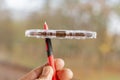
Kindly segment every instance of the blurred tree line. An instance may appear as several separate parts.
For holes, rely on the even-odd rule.
[[[114,12],[119,15],[120,15],[119,9],[120,10],[119,4],[117,5],[111,6],[106,3],[109,1],[105,0],[61,0],[60,4],[57,6],[56,4],[56,7],[52,7],[52,2],[56,1],[54,0],[46,0],[42,9],[29,13],[29,15],[22,20],[19,20],[13,19],[11,12],[9,9],[5,8],[4,4],[4,0],[0,0],[0,16],[1,14],[0,21],[0,45],[1,53],[0,53],[3,57],[5,54],[5,59],[23,64],[23,65],[34,66],[44,62],[46,60],[42,58],[45,57],[44,40],[42,39],[26,38],[24,35],[25,30],[30,29],[37,28],[42,29],[43,27],[44,21],[47,21],[48,24],[50,29],[58,29],[87,30],[96,31],[98,35],[97,39],[91,40],[53,40],[53,47],[55,54],[55,56],[60,57],[69,58],[73,58],[70,56],[79,56],[82,61],[80,64],[83,65],[90,65],[94,66],[105,65],[113,66],[113,64],[116,66],[120,66],[120,48],[119,50],[120,40],[119,42],[120,36],[118,35],[110,35],[107,31],[108,27],[107,26],[109,14],[112,12]],[[35,64],[30,64],[33,63]]]

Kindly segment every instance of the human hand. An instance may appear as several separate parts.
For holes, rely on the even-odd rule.
[[[28,73],[20,79],[18,80],[52,80],[53,72],[53,71],[52,67],[47,64],[43,65],[45,66],[39,67],[37,68]],[[73,75],[73,73],[70,69],[66,68],[64,68],[64,61],[61,59],[55,59],[56,72],[57,76],[59,79],[60,80],[68,80],[72,79]]]

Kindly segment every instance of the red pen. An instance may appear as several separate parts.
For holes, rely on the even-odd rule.
[[[51,39],[49,38],[45,38],[46,45],[46,49],[48,58],[48,62],[51,67],[52,67],[54,71],[54,76],[53,74],[52,80],[58,80],[57,76],[56,75],[56,71],[54,63],[54,58],[53,54],[52,47]],[[46,22],[44,24],[44,29],[47,30],[48,30],[48,26]]]

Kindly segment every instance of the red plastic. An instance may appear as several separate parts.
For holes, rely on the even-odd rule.
[[[50,67],[51,65],[54,71],[54,74],[52,80],[58,80],[56,75],[56,71],[54,63],[54,56],[52,55],[48,57],[48,60]]]
[[[53,68],[54,74],[52,78],[52,80],[58,80],[57,76],[56,75],[56,71],[54,62],[54,58],[53,53],[52,55],[48,56],[48,61],[49,65]],[[46,30],[48,30],[48,26],[46,22],[45,21],[44,28]],[[46,45],[46,49],[48,49],[48,45]]]

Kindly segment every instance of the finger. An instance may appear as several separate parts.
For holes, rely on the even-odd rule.
[[[45,66],[43,69],[42,73],[38,79],[36,80],[52,80],[53,72],[53,70],[51,66]]]
[[[37,79],[42,72],[43,67],[47,65],[46,63],[45,65],[44,65],[33,70],[28,73],[20,79],[18,80],[32,80]]]
[[[57,75],[60,80],[69,80],[73,78],[73,72],[69,69],[65,68],[67,69],[65,69],[58,71],[57,70]]]
[[[65,64],[64,65],[64,60],[59,58],[58,58],[56,59],[55,60],[55,64],[56,70],[60,70],[63,69],[63,68]]]

